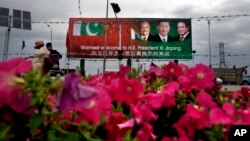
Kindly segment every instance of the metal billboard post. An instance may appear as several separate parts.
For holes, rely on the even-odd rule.
[[[104,51],[103,66],[103,73],[105,73],[106,69],[106,54],[107,40],[107,33],[108,19],[108,10],[109,0],[107,0],[106,15],[105,29],[105,33],[104,46]]]
[[[10,34],[11,28],[11,20],[12,16],[9,16],[8,29],[6,29],[5,39],[4,50],[3,60],[6,60],[8,57],[9,43]]]
[[[52,29],[50,25],[48,24],[47,26],[51,29],[50,36],[50,40],[52,44]]]

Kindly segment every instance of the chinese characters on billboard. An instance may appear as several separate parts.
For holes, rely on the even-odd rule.
[[[174,19],[136,18],[126,18],[110,19],[106,20],[105,18],[70,18],[69,23],[69,27],[67,35],[67,50],[68,58],[103,58],[106,50],[106,58],[117,58],[118,50],[123,50],[123,58],[138,59],[192,59],[192,40],[191,23],[191,19]]]

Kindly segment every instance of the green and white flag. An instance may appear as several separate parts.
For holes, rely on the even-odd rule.
[[[81,36],[79,35],[88,36],[102,36],[104,33],[104,26],[103,22],[86,22],[76,21],[75,23],[74,21],[73,35],[76,36]]]

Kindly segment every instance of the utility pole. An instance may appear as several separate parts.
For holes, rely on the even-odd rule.
[[[225,57],[224,48],[224,44],[225,43],[221,42],[219,44],[219,52],[220,62],[219,67],[221,68],[225,68],[226,64],[225,63]]]
[[[203,21],[201,20],[205,21],[203,20],[207,21],[208,27],[208,40],[209,56],[209,66],[212,67],[211,64],[211,46],[210,31],[211,21],[214,20],[221,21],[221,19],[229,18],[244,17],[250,16],[249,14],[246,14],[242,15],[233,15],[221,16],[205,17],[200,17],[196,20],[199,21]]]

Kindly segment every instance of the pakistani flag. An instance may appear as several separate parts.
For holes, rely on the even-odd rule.
[[[82,35],[85,36],[102,36],[104,33],[104,26],[103,22],[86,22],[76,21],[75,23],[74,21],[73,35],[78,36]]]

